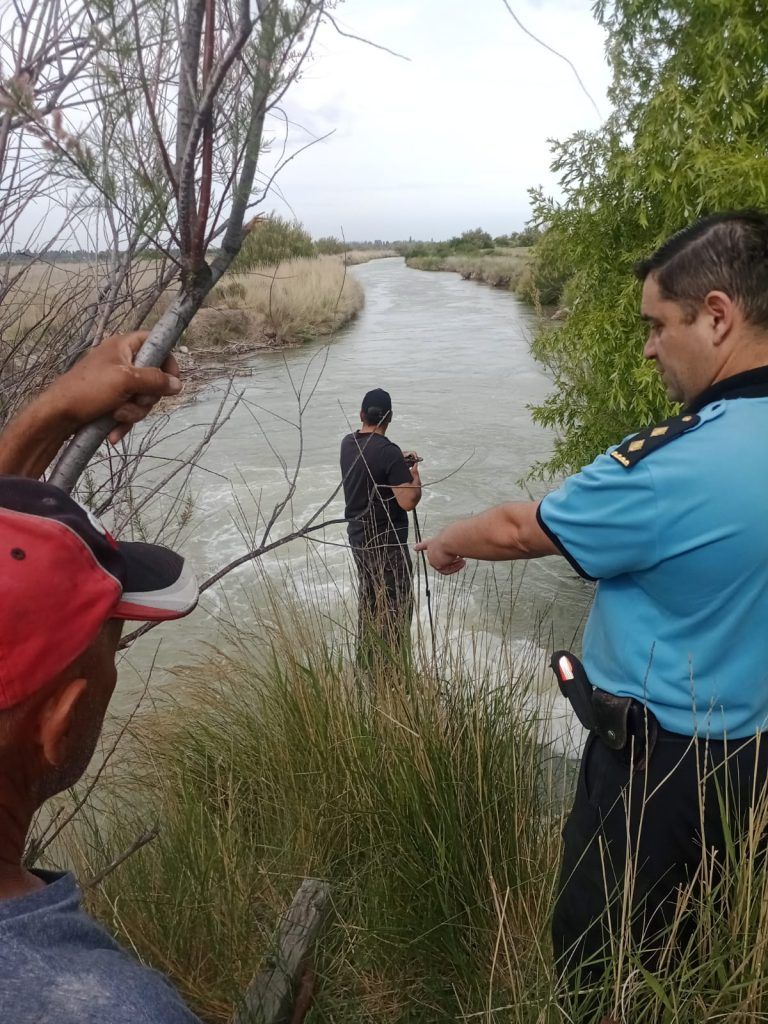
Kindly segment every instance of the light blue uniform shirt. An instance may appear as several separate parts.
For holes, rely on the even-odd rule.
[[[593,686],[647,703],[665,729],[685,735],[706,734],[713,738],[749,736],[768,727],[768,393],[755,397],[718,399],[697,410],[701,422],[626,469],[609,454],[612,448],[543,499],[538,515],[543,527],[582,573],[599,581],[583,640],[583,663]],[[753,370],[732,380],[767,376]]]

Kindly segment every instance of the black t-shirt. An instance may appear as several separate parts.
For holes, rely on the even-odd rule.
[[[344,436],[341,444],[340,461],[345,500],[345,515],[348,521],[348,535],[351,544],[357,548],[373,543],[406,543],[408,534],[408,515],[398,504],[390,488],[411,483],[412,477],[400,448],[381,434],[357,432]]]

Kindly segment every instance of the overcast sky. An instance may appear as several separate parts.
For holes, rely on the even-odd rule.
[[[443,238],[478,225],[496,234],[521,228],[528,215],[527,187],[540,184],[556,193],[556,180],[549,171],[549,138],[564,138],[576,130],[594,128],[600,119],[567,65],[524,34],[499,0],[345,0],[335,12],[340,27],[406,55],[408,62],[336,34],[329,26],[321,32],[303,77],[286,99],[285,110],[293,125],[292,146],[333,130],[334,135],[298,156],[281,173],[276,184],[289,207],[277,195],[267,204],[283,215],[295,214],[316,236],[343,233],[347,239]],[[572,60],[604,116],[608,108],[605,93],[609,80],[603,34],[592,17],[590,0],[510,0],[514,11],[531,31]]]

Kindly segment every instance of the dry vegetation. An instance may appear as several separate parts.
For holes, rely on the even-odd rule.
[[[96,315],[100,287],[105,275],[106,263],[95,258],[90,262],[33,262],[27,267],[20,263],[5,263],[2,274],[4,282],[19,277],[3,298],[0,322],[3,336],[12,342],[28,336],[37,336],[42,329],[49,330],[70,320],[80,322],[91,307]],[[156,283],[159,275],[159,262],[140,260],[135,262],[126,278],[118,303],[117,322],[134,313],[138,299]]]
[[[300,343],[314,337],[330,334],[351,320],[364,305],[364,293],[360,283],[347,273],[341,257],[328,256],[315,259],[297,260],[239,275],[228,275],[210,297],[187,331],[183,342],[195,352],[240,353],[260,348]],[[95,316],[98,306],[98,283],[103,274],[103,266],[95,260],[91,263],[38,264],[31,266],[6,296],[3,307],[4,336],[19,347],[16,362],[21,364],[43,345],[55,326],[57,333],[65,333],[68,323],[80,334],[83,311],[92,308]],[[154,261],[138,261],[126,283],[122,320],[131,320],[136,309],[129,297],[149,290],[159,275]],[[144,326],[150,327],[173,300],[174,290],[167,290],[144,320]],[[9,264],[7,273],[18,269]],[[367,254],[348,253],[348,257]]]
[[[185,334],[185,342],[193,351],[224,350],[245,351],[264,347],[297,344],[315,337],[331,334],[352,319],[364,305],[364,294],[360,283],[347,273],[342,260],[333,256],[286,261],[273,268],[265,268],[227,277],[209,297],[207,308],[201,310]]]
[[[395,250],[383,248],[385,249],[353,249],[344,253],[344,260],[348,266],[363,264],[378,259],[396,257],[402,255]]]
[[[524,279],[530,258],[531,248],[527,247],[497,249],[487,253],[465,254],[411,256],[407,258],[407,265],[414,269],[430,271],[450,271],[458,273],[466,280],[475,280],[490,284],[491,286],[516,291]]]
[[[0,268],[0,424],[9,417],[38,390],[69,365],[79,352],[91,345],[95,337],[135,328],[144,319],[162,290],[167,264],[163,261],[135,260],[105,298],[105,283],[114,268],[114,260],[94,259],[87,262],[34,260],[30,262],[3,262]]]

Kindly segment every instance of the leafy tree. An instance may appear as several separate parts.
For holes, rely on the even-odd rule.
[[[539,306],[553,306],[560,303],[566,286],[574,274],[574,267],[567,248],[563,245],[561,235],[555,230],[540,232],[531,257],[525,268],[517,290],[519,296],[533,305]],[[538,355],[537,346],[534,353]],[[557,341],[553,338],[546,340]]]
[[[311,258],[317,256],[317,251],[310,235],[299,222],[286,220],[272,213],[269,217],[257,221],[246,237],[239,254],[232,265],[232,273],[243,273],[259,267],[276,265],[283,261],[300,258]]]
[[[499,247],[529,247],[534,245],[539,239],[541,235],[540,229],[534,225],[528,224],[523,230],[505,235],[498,236],[493,239],[494,246]]]
[[[448,247],[456,251],[470,251],[488,248],[493,248],[494,243],[492,237],[489,233],[478,227],[476,229],[465,231],[459,236],[449,239]]]
[[[324,236],[315,241],[316,250],[319,254],[328,255],[334,255],[343,253],[350,247],[334,236]]]
[[[596,17],[608,32],[607,50],[614,75],[609,96],[614,109],[604,126],[594,133],[581,132],[554,147],[553,169],[559,173],[563,199],[559,203],[533,190],[534,222],[549,229],[535,248],[534,275],[571,273],[562,298],[571,313],[563,326],[542,328],[533,344],[534,355],[551,371],[555,388],[542,405],[533,408],[534,420],[559,431],[552,459],[534,466],[532,474],[546,477],[575,470],[624,435],[672,411],[653,367],[642,360],[644,329],[638,315],[640,290],[632,272],[633,266],[674,232],[697,218],[722,209],[766,205],[768,193],[768,4],[759,0],[597,0]]]

